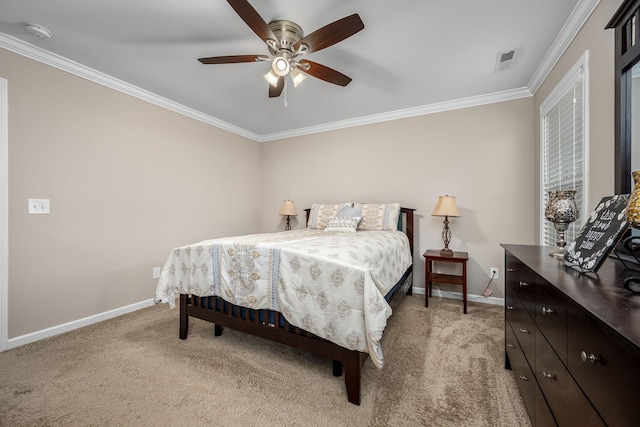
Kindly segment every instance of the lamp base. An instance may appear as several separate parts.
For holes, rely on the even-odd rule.
[[[440,251],[440,255],[443,256],[452,257],[453,255],[453,251],[449,249],[445,248]]]

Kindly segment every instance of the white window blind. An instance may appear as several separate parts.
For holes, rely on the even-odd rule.
[[[556,233],[552,223],[544,218],[544,209],[548,200],[548,190],[576,190],[576,202],[580,215],[579,219],[571,224],[565,235],[565,239],[568,243],[574,240],[584,221],[586,213],[586,176],[585,172],[586,160],[585,138],[586,120],[585,112],[587,111],[586,98],[587,52],[541,106],[541,152],[542,156],[541,191],[541,245],[555,245],[557,240]]]

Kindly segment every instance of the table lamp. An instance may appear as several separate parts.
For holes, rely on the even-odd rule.
[[[286,225],[285,230],[291,230],[290,221],[290,216],[297,216],[294,205],[294,202],[290,200],[284,200],[281,209],[279,213],[279,215],[286,216]]]
[[[445,216],[444,227],[442,233],[442,237],[445,247],[440,252],[440,256],[453,256],[453,251],[449,249],[448,245],[451,239],[451,232],[449,225],[448,217],[459,217],[461,216],[457,207],[455,197],[446,195],[444,196],[439,196],[437,203],[431,216]]]

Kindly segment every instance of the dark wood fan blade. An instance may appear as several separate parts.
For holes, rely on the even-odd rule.
[[[335,70],[325,66],[308,60],[299,61],[300,65],[309,64],[309,68],[306,70],[302,67],[299,68],[305,73],[312,76],[320,79],[337,85],[344,86],[348,85],[352,80],[351,78]]]
[[[265,55],[233,55],[229,56],[222,56],[203,58],[197,59],[203,64],[221,64],[234,63],[255,62],[259,60],[259,58],[265,58]]]
[[[269,96],[270,98],[279,97],[284,89],[285,79],[284,77],[279,77],[277,87],[271,86],[273,85],[269,84]]]
[[[249,27],[265,42],[270,39],[277,41],[275,36],[264,20],[247,0],[227,0],[230,5]]]
[[[360,31],[364,28],[364,24],[358,14],[353,14],[325,26],[304,37],[293,46],[295,50],[299,49],[300,45],[305,44],[309,47],[308,53],[321,50],[337,43],[351,36]]]

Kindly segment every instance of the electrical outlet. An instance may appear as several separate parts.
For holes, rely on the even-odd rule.
[[[50,199],[28,199],[28,214],[50,214]]]
[[[497,280],[499,277],[499,268],[490,268],[489,274],[491,278]]]
[[[153,279],[159,279],[160,277],[161,272],[161,268],[159,267],[154,267],[153,270],[152,275],[153,273]]]

